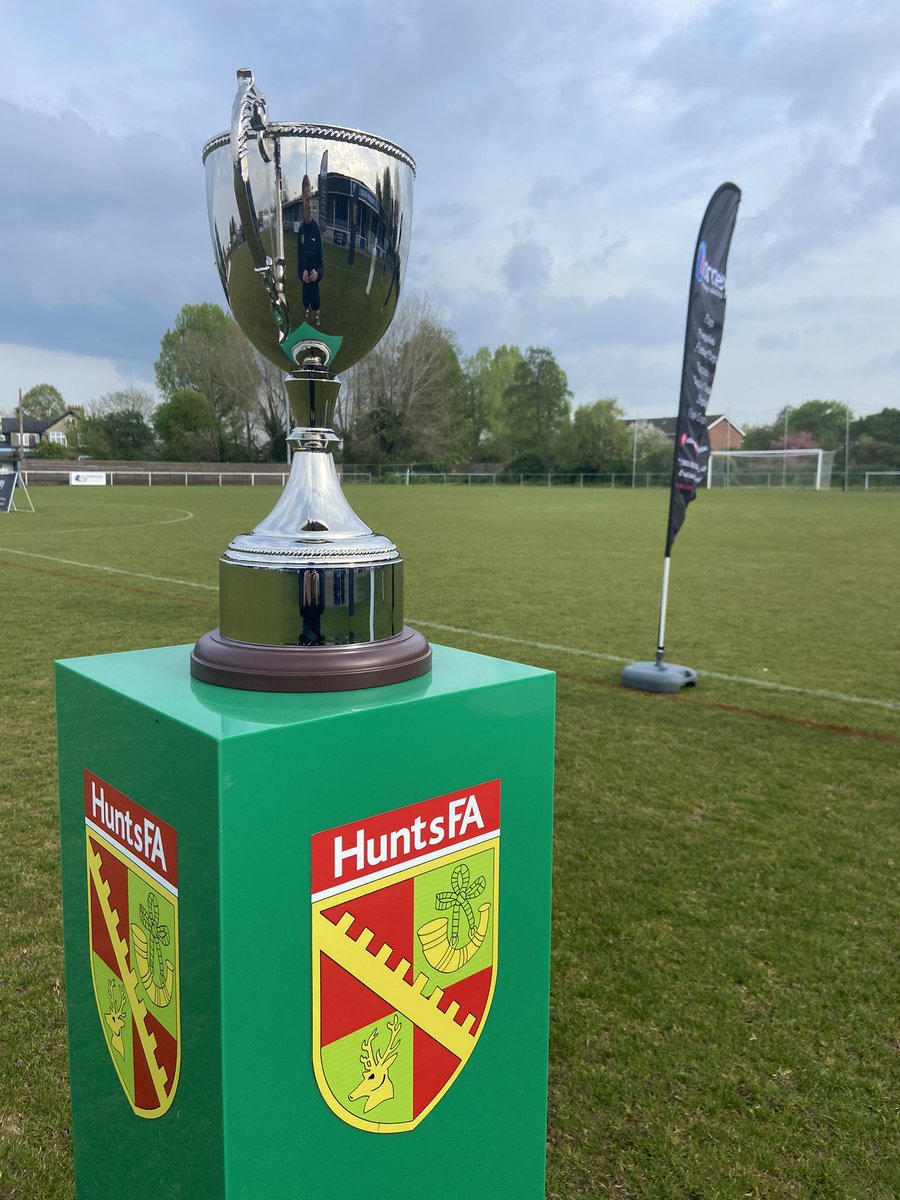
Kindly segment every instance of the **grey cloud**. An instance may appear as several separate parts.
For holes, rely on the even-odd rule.
[[[756,349],[764,351],[775,351],[792,350],[796,348],[798,341],[796,334],[767,333],[761,335],[754,339],[753,344]]]
[[[462,198],[458,204],[445,201],[430,204],[424,207],[421,213],[416,213],[416,225],[428,229],[429,240],[460,239],[477,225],[480,215],[479,210],[472,204],[466,203]]]
[[[535,297],[545,294],[549,288],[549,279],[552,267],[552,255],[547,247],[532,241],[517,241],[508,251],[503,262],[502,270],[505,281],[514,292],[526,292]]]
[[[870,358],[857,369],[866,375],[881,375],[885,374],[894,375],[900,370],[900,349],[892,353],[880,355]]]
[[[439,307],[448,314],[451,327],[457,331],[464,349],[469,352],[484,344],[548,345],[559,355],[574,357],[602,350],[625,353],[668,353],[679,344],[683,334],[684,309],[652,293],[633,291],[591,303],[573,295],[559,297],[542,293],[535,285],[518,292],[475,289],[461,296],[446,288],[438,296]]]
[[[819,248],[866,219],[873,209],[892,202],[898,180],[897,100],[889,95],[873,118],[872,110],[881,89],[895,75],[895,49],[900,33],[900,9],[865,0],[852,8],[826,0],[817,6],[814,21],[804,6],[784,7],[773,20],[762,19],[758,9],[720,4],[654,49],[640,69],[660,81],[673,112],[664,131],[667,146],[681,149],[691,170],[700,162],[716,162],[741,185],[746,181],[745,203],[737,234],[749,281],[761,279],[776,261],[782,268],[801,264]],[[677,196],[683,171],[672,182]],[[769,190],[777,178],[784,180],[775,190]]]
[[[877,0],[861,0],[852,6],[837,0],[818,0],[814,11],[807,5],[784,6],[772,20],[752,5],[737,5],[722,1],[654,48],[639,69],[670,86],[678,96],[709,97],[727,94],[729,105],[761,115],[777,106],[795,120],[842,123],[847,113],[872,97],[872,79],[894,71],[900,30],[900,11]],[[707,105],[708,116],[714,121],[720,104]]]
[[[893,88],[883,97],[872,116],[870,135],[862,151],[861,162],[870,174],[869,201],[882,204],[896,204],[900,179],[900,88]]]
[[[578,297],[570,297],[554,302],[550,316],[551,326],[561,341],[583,348],[607,347],[653,349],[679,340],[683,333],[683,314],[679,308],[653,293],[632,290],[623,294],[588,303]]]
[[[116,358],[155,359],[161,335],[183,303],[211,291],[214,280],[205,214],[203,173],[198,153],[161,134],[148,132],[120,139],[97,129],[72,112],[53,117],[0,101],[7,152],[14,165],[0,192],[0,220],[8,238],[0,287],[0,323],[6,340]]]

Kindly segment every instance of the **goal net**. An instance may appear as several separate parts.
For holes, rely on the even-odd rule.
[[[711,451],[707,475],[707,487],[761,487],[765,488],[800,487],[822,490],[830,487],[835,450],[816,449],[772,451]]]

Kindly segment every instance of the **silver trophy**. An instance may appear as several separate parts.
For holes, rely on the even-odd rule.
[[[288,439],[293,455],[289,480],[274,510],[251,532],[234,537],[220,559],[220,627],[199,639],[190,658],[194,678],[226,687],[266,691],[330,691],[383,685],[413,678],[430,670],[431,651],[423,635],[403,625],[403,561],[391,539],[375,534],[352,510],[342,491],[331,452],[340,442],[331,427],[340,384],[335,373],[353,366],[383,338],[397,309],[409,239],[415,164],[408,154],[388,141],[348,128],[268,121],[266,107],[249,70],[240,70],[230,130],[211,139],[204,148],[209,217],[217,267],[229,306],[243,332],[262,355],[284,369],[293,426]]]

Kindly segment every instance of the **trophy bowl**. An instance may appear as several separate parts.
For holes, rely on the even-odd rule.
[[[191,655],[191,674],[201,681],[227,687],[263,691],[327,691],[379,686],[414,678],[431,670],[431,651],[423,635],[403,625],[403,561],[391,539],[374,533],[353,511],[342,491],[332,453],[340,441],[331,428],[340,385],[335,372],[352,367],[382,339],[395,313],[402,285],[411,220],[415,164],[406,152],[386,140],[358,131],[333,126],[268,122],[265,103],[249,70],[240,70],[230,131],[213,137],[204,148],[210,228],[220,280],[235,321],[260,354],[283,369],[293,425],[288,440],[293,455],[289,479],[272,512],[250,532],[234,537],[220,558],[220,627],[200,638]]]

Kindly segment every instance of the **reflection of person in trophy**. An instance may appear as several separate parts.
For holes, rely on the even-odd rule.
[[[347,260],[348,266],[353,266],[355,259],[357,230],[359,225],[359,184],[354,182],[351,192],[349,216],[349,228],[348,255]]]
[[[303,628],[299,641],[300,645],[320,645],[324,643],[321,627],[321,619],[326,607],[325,600],[325,577],[323,571],[312,569],[305,569],[300,578],[300,597],[299,610],[302,616]]]
[[[311,188],[308,176],[304,176],[302,184],[303,219],[298,232],[298,271],[302,284],[302,301],[307,319],[311,308],[313,312],[316,326],[320,325],[320,294],[319,283],[324,274],[324,262],[321,232],[318,222],[313,218]]]

